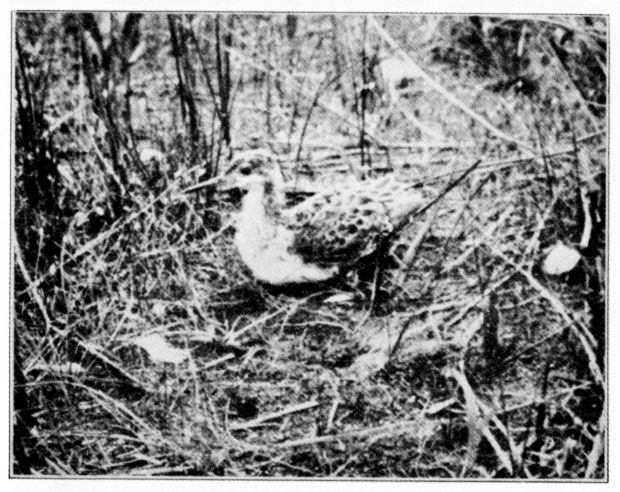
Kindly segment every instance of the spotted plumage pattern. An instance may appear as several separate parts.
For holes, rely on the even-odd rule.
[[[341,187],[321,192],[302,203],[283,212],[281,216],[283,224],[295,232],[294,241],[290,249],[306,261],[321,264],[350,264],[371,253],[378,247],[381,240],[388,237],[393,231],[401,226],[404,219],[420,207],[422,198],[419,192],[390,178],[377,180],[350,180]]]

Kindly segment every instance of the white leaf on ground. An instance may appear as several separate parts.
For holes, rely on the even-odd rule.
[[[324,300],[325,303],[337,304],[350,302],[355,299],[355,294],[353,293],[339,293],[341,294],[336,294],[329,297]]]
[[[145,148],[140,151],[139,157],[142,162],[147,163],[152,161],[157,162],[162,162],[165,157],[162,152],[155,149],[149,148]]]
[[[165,315],[166,311],[166,307],[164,303],[160,301],[156,301],[153,305],[151,309],[152,313],[156,316],[160,318],[161,318]]]
[[[79,227],[80,226],[84,225],[88,220],[89,216],[89,214],[83,211],[78,211],[75,215],[74,219],[75,221],[75,225]]]
[[[159,334],[150,334],[138,338],[133,341],[134,344],[144,349],[153,362],[179,364],[189,358],[190,354],[188,350],[176,348],[168,344],[164,337]]]
[[[562,242],[557,242],[555,246],[553,246],[545,258],[542,267],[544,272],[550,275],[559,275],[571,271],[577,264],[581,258],[580,253],[574,248],[565,246]]]
[[[389,352],[386,350],[376,350],[362,355],[356,358],[355,362],[347,369],[344,375],[347,378],[362,381],[384,368],[389,359]]]
[[[362,344],[368,348],[368,352],[356,357],[355,361],[345,370],[344,377],[360,381],[364,380],[384,368],[389,360],[392,347],[394,341],[387,330],[380,327],[366,333],[363,340]]]

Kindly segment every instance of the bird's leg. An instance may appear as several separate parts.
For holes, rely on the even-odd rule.
[[[370,310],[374,311],[379,308],[380,304],[384,300],[386,296],[382,296],[381,287],[383,279],[389,243],[386,237],[382,237],[377,248],[375,255],[375,262],[370,301]]]

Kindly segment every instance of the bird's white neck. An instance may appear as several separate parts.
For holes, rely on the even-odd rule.
[[[265,216],[265,192],[263,186],[253,186],[247,191],[242,200],[241,213],[243,216],[256,218]]]
[[[267,221],[273,221],[278,215],[283,204],[278,199],[278,192],[272,183],[257,183],[249,188],[242,200],[241,215],[252,220],[264,222]]]
[[[257,185],[249,188],[242,200],[241,210],[238,215],[236,228],[237,230],[237,240],[244,242],[251,242],[255,239],[259,239],[263,240],[273,235],[276,224],[273,204],[269,203],[271,198],[266,192],[264,186]]]

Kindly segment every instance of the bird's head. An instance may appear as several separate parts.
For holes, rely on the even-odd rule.
[[[273,189],[280,189],[284,186],[284,182],[281,169],[276,156],[270,152],[262,149],[243,152],[233,159],[220,188],[223,189],[238,188],[244,191],[249,191],[255,189],[265,189],[270,192]]]
[[[236,157],[232,159],[226,171],[221,175],[193,186],[184,191],[189,192],[196,191],[205,187],[215,185],[219,190],[224,191],[239,189],[244,192],[257,191],[262,191],[268,194],[278,194],[283,192],[284,181],[281,169],[276,156],[269,151],[262,149],[254,149],[239,153]]]

